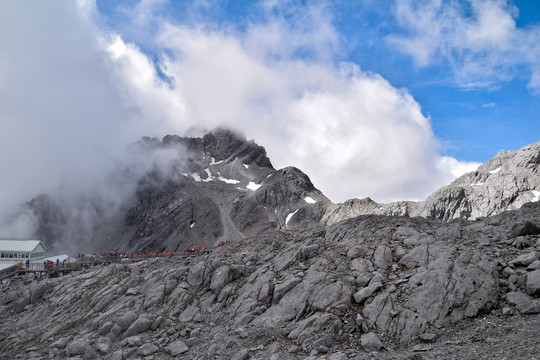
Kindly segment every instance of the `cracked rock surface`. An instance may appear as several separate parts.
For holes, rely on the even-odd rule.
[[[351,219],[326,227],[320,226],[302,230],[277,230],[241,240],[198,256],[151,259],[135,263],[124,262],[107,266],[97,266],[56,278],[35,279],[27,275],[0,285],[0,358],[146,359],[360,359],[373,357],[391,359],[484,359],[514,354],[519,358],[533,358],[540,349],[535,337],[540,309],[538,270],[528,268],[539,259],[540,237],[532,231],[516,233],[515,229],[525,223],[540,224],[540,203],[528,203],[518,210],[479,220],[446,222],[430,219],[368,215]]]

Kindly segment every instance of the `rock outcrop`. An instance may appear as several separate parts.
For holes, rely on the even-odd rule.
[[[12,358],[30,348],[35,357],[131,358],[137,356],[169,359],[180,354],[188,358],[250,358],[303,359],[308,355],[326,354],[330,358],[361,358],[376,350],[379,358],[406,358],[411,351],[422,351],[426,355],[459,324],[477,319],[484,315],[515,321],[522,316],[540,313],[540,270],[535,269],[540,253],[540,235],[516,235],[516,224],[540,224],[540,203],[528,203],[518,210],[479,220],[447,222],[416,217],[366,215],[327,226],[318,225],[307,229],[284,229],[271,231],[215,248],[201,255],[151,259],[136,263],[124,262],[107,266],[89,267],[86,271],[56,278],[36,280],[30,275],[0,286],[0,319],[4,325],[0,331],[0,357]],[[539,348],[531,344],[520,354],[529,358]],[[461,339],[461,347],[474,346],[468,339]],[[453,345],[441,343],[441,352]]]
[[[518,209],[528,202],[540,201],[540,141],[522,148],[518,151],[502,151],[475,171],[463,175],[450,184],[436,191],[424,201],[417,202],[405,201],[383,204],[375,202],[369,198],[361,199],[353,199],[337,205],[326,217],[326,223],[331,224],[361,215],[373,214],[382,215],[421,216],[427,218],[444,220],[461,219],[473,220],[479,218],[499,214],[505,211]]]
[[[517,209],[527,202],[532,202],[540,200],[540,141],[522,148],[518,151],[501,151],[493,158],[481,166],[475,171],[462,176],[449,185],[440,189],[426,199],[418,210],[412,214],[437,219],[449,220],[459,218],[474,219],[498,214],[504,211]]]

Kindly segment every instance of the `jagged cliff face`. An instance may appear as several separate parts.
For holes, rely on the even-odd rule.
[[[379,204],[368,198],[362,199],[353,199],[340,204],[327,216],[326,223],[331,224],[357,216],[369,214],[386,215],[417,216],[448,221],[454,219],[475,219],[499,214],[505,211],[518,209],[527,202],[535,202],[540,200],[540,141],[523,148],[518,151],[502,151],[475,171],[466,174],[457,179],[449,185],[439,189],[422,202],[398,202],[386,204]]]
[[[139,176],[136,188],[112,216],[98,216],[102,212],[98,207],[92,210],[92,224],[86,230],[82,239],[69,237],[68,224],[73,221],[66,215],[61,202],[46,196],[39,197],[27,204],[38,218],[40,225],[36,236],[44,240],[49,248],[60,248],[71,242],[72,251],[94,251],[117,250],[127,251],[150,250],[166,250],[180,251],[203,245],[210,246],[222,241],[235,240],[272,230],[318,223],[332,203],[314,187],[307,175],[295,168],[274,169],[266,154],[265,149],[241,135],[228,130],[216,129],[199,138],[192,138],[169,135],[160,140],[153,138],[144,138],[130,146],[132,152],[153,160],[164,152],[169,157],[165,167],[154,166]]]
[[[462,176],[449,185],[438,190],[422,202],[404,201],[380,205],[369,198],[349,200],[341,204],[334,204],[314,187],[307,175],[295,168],[274,169],[263,147],[230,130],[216,129],[199,138],[181,137],[173,135],[164,136],[163,140],[144,138],[132,146],[134,152],[153,159],[152,154],[167,151],[171,159],[165,169],[156,167],[140,175],[135,191],[115,213],[111,214],[97,204],[93,205],[95,217],[90,225],[79,226],[84,232],[64,231],[73,222],[60,202],[45,196],[38,197],[28,204],[40,220],[37,237],[43,238],[48,245],[70,243],[85,244],[86,251],[105,250],[182,250],[255,235],[275,229],[301,229],[319,224],[330,225],[361,215],[414,216],[443,220],[480,218],[519,208],[526,202],[537,201],[540,197],[540,141],[517,151],[502,152],[475,171]]]
[[[540,197],[540,141],[516,151],[501,151],[496,156],[480,167],[477,171],[466,174],[457,179],[449,185],[440,189],[426,199],[417,211],[412,214],[436,219],[449,220],[457,218],[474,219],[498,214],[504,211],[517,209],[527,202],[539,201]]]

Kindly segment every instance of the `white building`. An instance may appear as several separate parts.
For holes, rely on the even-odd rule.
[[[28,259],[32,260],[43,259],[46,249],[44,245],[38,240],[0,240],[0,262],[17,262],[22,261],[24,262]]]

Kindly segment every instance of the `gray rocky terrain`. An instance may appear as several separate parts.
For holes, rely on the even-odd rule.
[[[540,322],[540,218],[539,185],[540,142],[514,152],[502,152],[474,172],[465,175],[423,201],[379,204],[368,198],[333,204],[312,183],[307,175],[295,168],[274,169],[263,148],[239,134],[218,129],[198,138],[167,136],[162,140],[146,138],[131,146],[144,157],[166,151],[170,161],[137,174],[137,184],[122,204],[109,213],[102,205],[90,206],[97,217],[86,228],[83,244],[91,251],[175,250],[176,256],[93,266],[55,278],[21,275],[0,284],[0,358],[147,359],[400,359],[532,359],[538,357],[540,346],[536,338]],[[75,220],[60,199],[42,194],[27,204],[39,220],[38,232],[54,250],[69,242]],[[183,256],[182,250],[207,244],[207,251]],[[135,174],[125,167],[120,171]]]
[[[362,216],[325,227],[321,226],[305,230],[278,230],[243,239],[198,256],[150,259],[136,263],[124,262],[107,266],[90,267],[84,271],[56,278],[35,280],[31,274],[0,285],[0,316],[3,325],[0,331],[0,353],[2,358],[53,358],[114,359],[137,358],[170,359],[359,359],[372,357],[391,359],[472,359],[510,356],[525,359],[537,357],[540,346],[536,340],[540,306],[540,203],[528,203],[520,209],[480,220],[447,222],[416,217]]]

